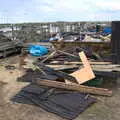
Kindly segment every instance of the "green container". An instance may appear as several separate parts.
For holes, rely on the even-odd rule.
[[[95,79],[88,81],[85,83],[83,84],[87,86],[92,86],[96,87],[101,85],[103,81],[103,78],[101,77],[96,77]]]

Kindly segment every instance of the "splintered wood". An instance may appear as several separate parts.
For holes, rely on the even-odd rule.
[[[35,64],[43,70],[48,71],[52,74],[56,75],[56,76],[64,78],[62,82],[58,80],[54,81],[46,79],[39,79],[39,78],[33,81],[32,82],[39,85],[42,85],[50,87],[64,89],[68,90],[77,91],[84,93],[87,93],[99,95],[110,96],[112,95],[112,91],[110,91],[107,89],[102,88],[90,87],[82,85],[79,85],[86,82],[94,78],[95,78],[95,76],[93,72],[90,64],[84,52],[80,52],[79,55],[81,59],[83,66],[84,67],[80,69],[70,74],[70,75],[64,72],[55,70],[47,66],[42,63],[41,65],[41,63]],[[65,79],[65,83],[64,81]]]
[[[71,74],[70,75],[76,78],[77,82],[80,84],[84,83],[94,78],[95,78],[95,76],[92,70],[91,65],[90,65],[88,60],[87,59],[87,58],[84,53],[85,52],[80,52],[79,55],[83,64],[83,68],[80,69],[76,71]]]

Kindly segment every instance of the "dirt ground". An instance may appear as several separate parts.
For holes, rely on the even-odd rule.
[[[14,96],[24,87],[30,83],[26,83],[18,82],[16,81],[18,77],[22,76],[25,73],[21,70],[16,69],[14,70],[6,70],[4,66],[6,64],[16,64],[17,68],[18,67],[16,63],[18,62],[19,58],[19,56],[15,56],[3,60],[2,58],[0,61],[0,120],[66,120],[54,114],[47,112],[39,107],[32,105],[23,104],[17,103],[12,102],[10,99]],[[109,86],[109,89],[113,91],[113,95],[112,97],[108,97],[96,96],[98,100],[99,101],[90,107],[84,112],[78,116],[75,120],[120,120],[120,86],[114,83],[108,81],[107,86]]]

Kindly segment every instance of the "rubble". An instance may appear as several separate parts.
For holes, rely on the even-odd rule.
[[[77,33],[73,32],[61,34],[56,34],[50,38],[50,41],[60,43],[58,46],[45,53],[47,54],[43,56],[36,53],[37,59],[34,63],[30,63],[32,66],[28,68],[26,67],[28,63],[24,61],[28,56],[28,52],[21,54],[19,62],[19,67],[24,69],[18,69],[26,71],[22,77],[17,78],[17,82],[26,82],[30,84],[22,88],[10,101],[25,104],[35,105],[40,107],[47,111],[52,112],[64,118],[69,119],[74,119],[81,113],[91,105],[97,102],[96,95],[112,97],[112,91],[106,88],[92,84],[92,80],[101,84],[101,81],[103,81],[102,77],[115,77],[120,75],[115,71],[119,71],[119,65],[111,65],[110,61],[105,62],[105,60],[98,54],[91,49],[89,49],[93,44],[93,48],[95,48],[101,51],[105,48],[107,49],[110,48],[111,33],[103,33],[99,25],[98,26],[97,30],[93,32],[91,28],[87,32],[83,32]],[[75,44],[84,44],[84,46],[76,47],[69,47],[66,49],[59,49],[66,45],[63,43],[70,44],[68,43]],[[5,65],[6,70],[13,70],[18,68],[11,65]],[[92,86],[88,85],[91,81]],[[14,45],[18,45],[14,41]],[[97,48],[99,45],[101,49]],[[98,81],[95,81],[97,77]],[[100,61],[96,61],[96,59],[99,60]]]
[[[30,82],[30,85],[24,88],[14,97],[13,97],[12,101],[23,103],[27,101],[28,104],[31,103],[41,107],[46,110],[57,114],[63,117],[64,118],[72,119],[79,115],[79,113],[83,112],[87,107],[84,102],[82,104],[86,106],[81,112],[82,106],[78,108],[78,112],[75,114],[73,111],[77,111],[74,105],[75,103],[74,99],[79,99],[76,97],[74,97],[74,94],[83,95],[83,94],[87,96],[78,97],[81,99],[81,100],[75,104],[79,104],[77,106],[81,105],[81,104],[82,100],[86,98],[89,94],[99,95],[106,96],[112,96],[112,91],[109,90],[104,88],[92,87],[84,85],[82,84],[95,78],[94,71],[93,73],[92,68],[87,59],[84,53],[84,52],[79,53],[80,56],[74,55],[72,52],[72,54],[65,51],[57,50],[56,50],[44,58],[40,59],[34,63],[31,69],[30,67],[22,77],[18,78],[18,81],[26,82]],[[53,64],[53,67],[48,61],[52,59],[53,59],[54,55],[56,58],[59,58],[59,54],[65,55],[73,58],[80,62],[78,62],[78,64],[73,65],[68,62],[70,64],[68,64],[62,68],[61,68],[59,64],[57,64],[56,68]],[[64,98],[64,95],[68,95],[69,94],[73,100],[73,103],[71,100],[71,104],[73,104],[73,109],[72,112],[70,106],[66,105],[63,101],[68,101],[68,103],[70,102],[69,97]],[[95,63],[97,62],[92,62],[90,63],[97,66],[102,65],[108,65],[111,63],[109,62],[101,62]],[[72,70],[72,72],[68,73],[67,70]],[[93,100],[94,102],[90,102],[91,105],[93,103],[97,100]],[[55,99],[54,103],[52,102],[54,97],[55,97]],[[61,93],[57,91],[65,91]],[[44,87],[45,91],[43,89],[43,92],[41,91]],[[67,106],[67,111],[65,112],[66,108]],[[65,114],[61,111],[63,111],[67,114]],[[56,57],[56,52],[58,56]],[[66,57],[63,57],[63,61],[64,59]],[[58,97],[59,95],[60,93],[60,98]],[[88,102],[89,104],[89,100],[88,98]],[[91,95],[90,98],[92,99]],[[80,61],[81,59],[82,63]],[[61,102],[58,101],[61,100]]]
[[[20,53],[23,46],[23,45],[20,41],[16,40],[12,41],[12,40],[6,37],[1,33],[0,34],[0,57],[5,57],[10,54],[16,53]]]

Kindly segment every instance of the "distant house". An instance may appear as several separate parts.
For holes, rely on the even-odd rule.
[[[11,26],[9,27],[0,28],[0,32],[4,33],[2,34],[4,35],[8,38],[12,38],[13,34],[12,36],[13,32],[12,34],[12,27]],[[19,31],[21,29],[17,27],[13,27],[14,32],[15,31]]]
[[[4,27],[6,28],[1,28],[0,31],[5,32],[12,31],[11,27]]]

